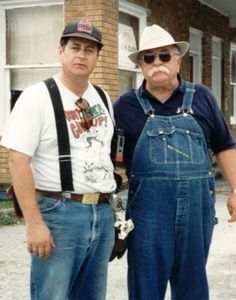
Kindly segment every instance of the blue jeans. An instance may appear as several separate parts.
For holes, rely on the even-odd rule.
[[[56,247],[53,250],[49,258],[44,259],[32,256],[31,273],[31,300],[38,300],[105,300],[106,294],[107,270],[110,256],[114,242],[114,215],[112,207],[108,204],[104,203],[97,205],[88,205],[63,199],[59,200],[55,200],[50,198],[41,197],[39,200],[39,205],[44,219],[52,233]]]

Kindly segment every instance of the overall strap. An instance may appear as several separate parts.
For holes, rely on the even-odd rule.
[[[191,110],[193,98],[195,91],[194,87],[194,83],[188,81],[184,81],[184,86],[185,92],[184,96],[181,110],[186,113],[191,112]]]
[[[151,105],[150,103],[145,96],[140,96],[139,94],[139,90],[137,89],[136,88],[135,93],[139,102],[143,109],[145,114],[152,115],[154,111],[154,110]]]
[[[44,81],[46,85],[49,92],[53,107],[54,111],[56,125],[57,133],[58,146],[59,158],[59,167],[60,171],[61,187],[62,191],[74,191],[73,184],[71,158],[69,138],[68,130],[62,101],[60,93],[56,83],[53,78],[49,78]]]

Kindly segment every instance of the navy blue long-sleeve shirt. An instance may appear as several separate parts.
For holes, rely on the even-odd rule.
[[[199,84],[195,84],[195,91],[192,106],[193,113],[192,115],[203,130],[208,148],[215,154],[228,149],[235,147],[235,143],[221,111],[212,92],[205,85]],[[117,127],[123,129],[125,133],[125,141],[124,158],[127,169],[129,171],[134,149],[139,137],[148,117],[144,112],[136,96],[134,89],[130,89],[119,97],[114,104],[114,115]],[[154,110],[156,115],[167,116],[176,115],[178,110],[182,105],[184,94],[184,82],[182,79],[180,85],[166,102],[162,103],[145,89],[145,79],[138,92],[142,95],[145,95],[149,101]]]

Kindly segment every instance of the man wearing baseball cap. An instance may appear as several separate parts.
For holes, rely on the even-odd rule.
[[[44,82],[37,83],[23,91],[11,114],[2,139],[2,144],[9,149],[9,165],[15,192],[22,210],[26,226],[28,251],[32,254],[31,275],[31,300],[105,300],[106,296],[107,268],[114,241],[114,213],[109,201],[110,195],[116,188],[116,184],[113,174],[113,166],[110,156],[110,147],[113,134],[113,123],[108,110],[96,88],[89,81],[89,77],[97,62],[102,45],[102,34],[90,21],[85,20],[66,25],[60,39],[59,54],[62,70],[50,80],[48,90]],[[102,94],[107,98],[110,109],[113,109],[109,97],[103,90]]]
[[[209,150],[214,154],[232,190],[228,198],[227,206],[230,214],[229,222],[234,222],[236,218],[236,155],[235,144],[214,96],[206,86],[186,81],[179,76],[182,58],[187,52],[190,44],[185,41],[177,41],[163,28],[157,25],[152,25],[145,28],[140,40],[139,50],[129,55],[130,60],[139,66],[144,78],[142,84],[137,90],[131,89],[119,97],[114,105],[115,120],[118,127],[123,129],[125,133],[125,141],[124,158],[126,163],[129,180],[129,194],[127,208],[127,218],[131,218],[134,224],[134,228],[128,239],[128,278],[129,300],[164,300],[168,281],[171,289],[171,300],[208,300],[209,296],[206,269],[206,264],[212,237],[214,226],[217,222],[214,205],[215,197],[214,178]]]

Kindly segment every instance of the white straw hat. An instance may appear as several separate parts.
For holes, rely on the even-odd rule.
[[[140,39],[139,49],[140,50],[132,53],[128,56],[131,61],[137,64],[140,52],[146,50],[162,47],[172,45],[176,45],[178,48],[180,52],[180,56],[184,56],[188,50],[189,46],[189,43],[185,41],[180,41],[176,42],[172,36],[165,30],[161,27],[155,24],[154,25],[145,27]]]

